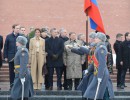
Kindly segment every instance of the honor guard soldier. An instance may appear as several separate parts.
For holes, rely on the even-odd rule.
[[[15,75],[15,77],[14,84],[11,90],[11,98],[13,98],[13,100],[15,99],[16,100],[21,100],[22,97],[23,99],[24,100],[28,100],[29,97],[33,96],[34,92],[33,89],[33,85],[32,80],[29,69],[27,68],[28,60],[28,49],[26,47],[27,40],[26,38],[22,36],[18,36],[18,38],[16,40],[17,50],[16,54],[14,58],[14,63],[15,71],[14,69]]]

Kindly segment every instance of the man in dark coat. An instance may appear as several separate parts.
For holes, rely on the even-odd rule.
[[[119,50],[120,50],[123,37],[124,36],[120,33],[119,32],[116,36],[116,40],[113,46],[114,49],[116,54],[116,62],[117,76],[117,87],[120,87],[121,83],[121,76],[122,66],[120,64],[119,58],[120,60],[119,56],[120,58],[120,54]]]
[[[4,46],[4,57],[5,61],[9,63],[9,70],[10,84],[10,90],[12,88],[14,80],[15,75],[14,70],[14,57],[17,51],[16,43],[16,39],[20,34],[19,35],[20,26],[18,24],[14,24],[12,27],[13,32],[8,35],[7,35]]]
[[[63,41],[62,39],[57,37],[57,35],[58,33],[56,28],[53,28],[50,30],[51,36],[49,39],[48,38],[46,42],[47,48],[46,46],[47,56],[47,63],[49,78],[49,90],[52,90],[53,88],[53,80],[54,68],[56,69],[57,77],[57,89],[60,90],[62,89],[61,80],[63,65],[63,54],[64,48]]]
[[[60,35],[60,38],[64,41],[62,42],[66,42],[69,38],[67,36],[67,30],[66,30],[63,28],[62,27],[59,31]],[[66,75],[66,67],[67,66],[63,65],[62,76],[64,72],[64,83],[63,84],[64,90],[67,90],[68,89]]]
[[[2,66],[2,52],[1,51],[3,47],[3,38],[0,34],[0,69]]]
[[[121,79],[121,89],[124,89],[125,83],[125,79],[126,73],[128,68],[130,68],[130,33],[128,32],[126,33],[125,34],[125,41],[123,41],[123,43],[121,45],[120,54],[119,52],[120,56],[120,63],[122,66]]]

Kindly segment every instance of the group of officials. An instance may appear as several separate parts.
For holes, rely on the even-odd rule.
[[[112,57],[112,50],[109,51],[110,45],[109,41],[109,37],[107,37],[102,33],[98,32],[91,36],[94,37],[90,39],[94,42],[87,44],[90,46],[85,46],[86,44],[83,34],[80,34],[77,40],[77,36],[75,32],[69,32],[69,39],[67,36],[67,31],[64,29],[60,29],[59,31],[55,28],[50,29],[50,31],[47,29],[41,29],[37,28],[34,30],[34,37],[30,39],[28,35],[25,32],[26,28],[22,27],[18,24],[12,25],[12,34],[7,35],[4,46],[4,57],[5,61],[9,63],[10,84],[11,94],[12,98],[14,98],[16,94],[18,100],[21,96],[21,92],[19,92],[24,83],[25,85],[25,100],[29,97],[33,95],[33,88],[40,91],[44,82],[47,90],[53,90],[53,79],[54,69],[56,70],[57,78],[57,90],[62,90],[62,85],[65,90],[72,90],[74,80],[74,84],[75,90],[80,90],[85,93],[84,96],[85,98],[94,99],[94,96],[90,95],[90,91],[95,94],[97,85],[94,83],[100,83],[101,87],[99,89],[99,93],[96,98],[100,99],[107,98],[114,98],[113,91],[113,87],[109,75],[112,71],[112,64],[113,66]],[[119,61],[120,65],[119,67],[124,65],[128,67],[128,63],[125,63],[126,58],[122,55],[127,52],[122,53],[124,49],[125,50],[129,48],[129,32],[126,36],[126,42],[120,46],[116,46],[120,48],[119,52],[123,54],[119,57]],[[125,76],[127,68],[123,68],[121,71],[118,68],[118,72],[120,71],[121,76],[118,75],[118,81],[117,85],[119,85],[122,89],[125,84],[125,80],[121,78]],[[89,55],[90,59],[88,58],[89,65],[88,66],[88,70],[85,70],[86,68],[86,54]],[[3,42],[2,37],[0,37],[1,43],[1,50],[3,46]],[[61,79],[64,72],[64,83],[62,84]],[[81,74],[84,69],[85,71],[85,77]],[[84,79],[86,84],[84,89]],[[51,37],[47,36],[49,31],[50,36]],[[17,88],[20,83],[21,87]],[[28,68],[30,65],[31,71]],[[92,90],[93,87],[95,87],[95,90]],[[81,83],[80,81],[83,76]],[[89,70],[90,66],[90,72]],[[108,71],[109,67],[109,72]],[[86,79],[87,76],[87,81]],[[18,91],[16,92],[13,91]]]

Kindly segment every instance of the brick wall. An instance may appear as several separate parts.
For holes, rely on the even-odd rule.
[[[4,39],[6,35],[11,32],[11,28],[12,24],[17,23],[18,23],[26,27],[27,27],[27,31],[29,32],[29,27],[33,26],[36,27],[44,27],[44,26],[60,28],[64,27],[65,28],[69,31],[74,31],[78,33],[85,33],[85,19],[86,21],[85,15],[83,11],[83,6],[84,0],[0,0],[0,35],[1,33],[4,37]],[[126,31],[130,31],[130,15],[129,11],[130,7],[130,0],[97,0],[99,4],[100,11],[103,19],[106,31],[112,37],[111,42],[112,44],[115,40],[115,37],[116,33],[120,32],[121,33],[125,33]],[[89,32],[91,31],[89,27]]]

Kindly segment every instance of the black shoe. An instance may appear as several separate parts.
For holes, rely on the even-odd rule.
[[[124,89],[124,85],[121,85],[120,88],[123,89]]]
[[[49,90],[53,90],[53,89],[52,85],[50,88],[49,86]]]
[[[62,90],[62,88],[61,87],[57,87],[57,90]]]
[[[68,90],[68,88],[66,87],[64,87],[64,90]]]
[[[124,87],[127,87],[125,84]]]
[[[120,85],[117,85],[117,87],[120,87]]]
[[[68,90],[72,90],[72,86],[68,86]]]

